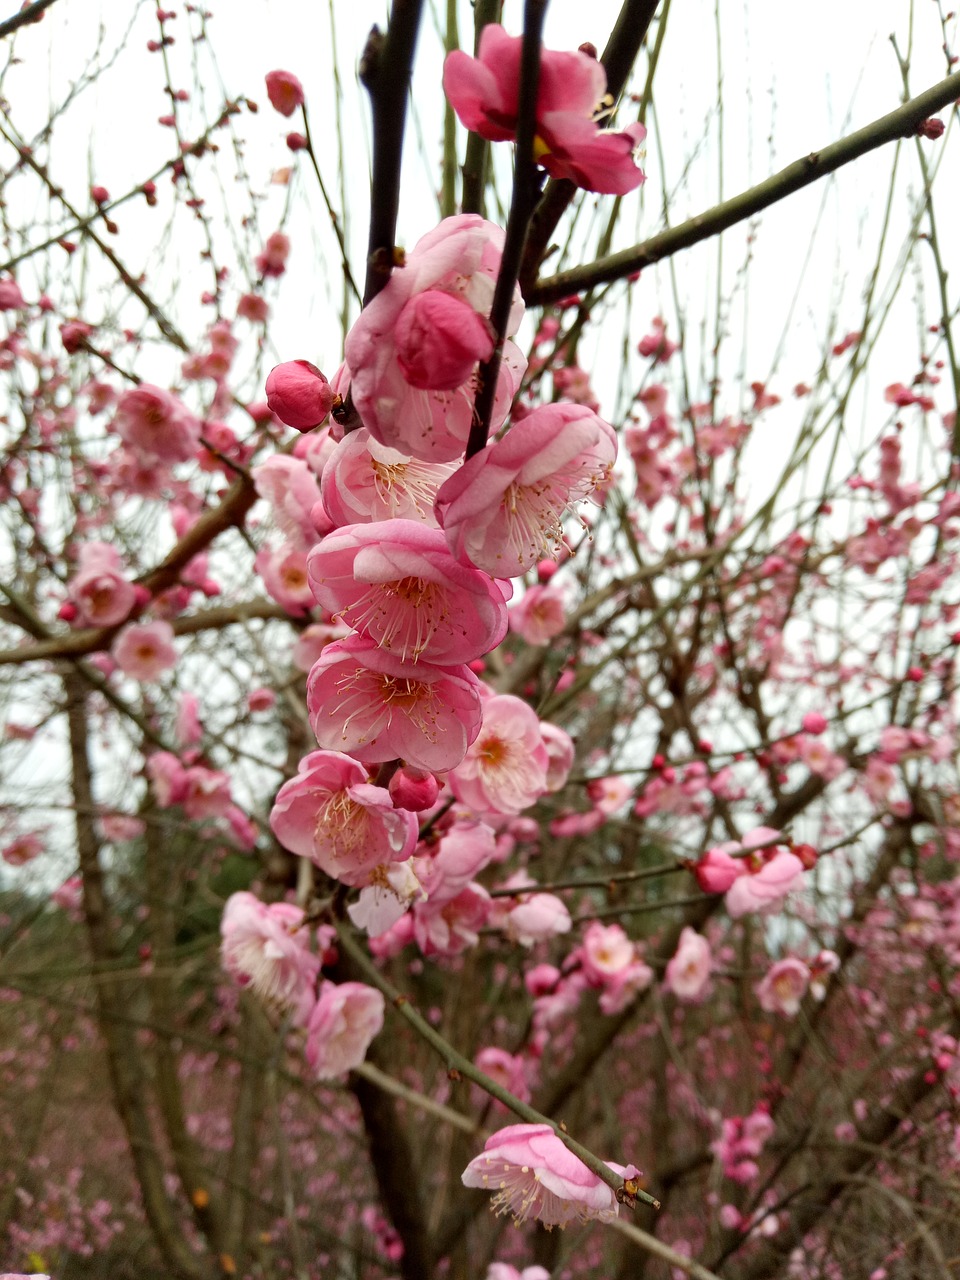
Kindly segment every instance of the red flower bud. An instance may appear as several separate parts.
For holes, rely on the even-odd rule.
[[[335,396],[326,378],[316,366],[304,360],[295,360],[276,366],[266,380],[267,402],[272,412],[285,424],[301,431],[308,431],[321,424],[327,416],[333,404]]]

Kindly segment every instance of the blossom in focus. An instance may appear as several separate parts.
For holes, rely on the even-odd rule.
[[[284,117],[291,117],[296,109],[304,104],[305,96],[303,87],[298,78],[290,72],[278,69],[267,73],[265,79],[268,98],[272,106]]]
[[[406,662],[379,648],[375,642],[364,637],[352,636],[328,645],[311,670],[307,684],[307,704],[311,725],[321,747],[345,752],[368,764],[399,758],[429,772],[448,770],[459,764],[481,727],[481,708],[478,679],[467,666],[437,666],[423,662]]]
[[[608,479],[618,451],[614,429],[587,407],[566,403],[544,404],[516,423],[504,437],[475,454],[440,488],[435,509],[452,551],[459,558],[501,579],[519,576],[545,556],[558,555],[564,544],[562,518],[581,500],[591,497]]]
[[[511,695],[495,695],[485,700],[482,711],[482,728],[460,763],[449,773],[448,782],[457,799],[478,813],[519,814],[547,791],[547,752],[543,745],[539,719],[527,703]]]
[[[595,114],[606,94],[606,75],[601,63],[584,52],[560,52],[541,49],[536,115],[535,160],[555,178],[567,178],[584,189],[611,194],[626,194],[644,181],[644,174],[633,162],[633,153],[646,134],[642,124],[630,124],[621,134],[600,130]],[[447,98],[463,125],[491,141],[515,140],[518,112],[522,37],[510,37],[499,24],[487,24],[481,35],[477,59],[460,50],[451,52],[445,61],[443,83]]]
[[[131,624],[118,633],[111,648],[111,654],[118,667],[127,675],[139,681],[153,681],[160,675],[174,666],[177,660],[173,629],[169,623],[159,620],[140,624]]]
[[[711,968],[711,952],[707,939],[687,925],[681,932],[676,952],[667,965],[665,975],[665,987],[683,1001],[694,1001],[700,998],[709,980]]]
[[[285,424],[301,431],[308,431],[324,422],[333,405],[335,394],[323,373],[313,364],[304,360],[295,360],[280,364],[272,369],[266,380],[265,387],[269,409]]]
[[[305,1021],[314,1003],[314,991],[321,960],[309,950],[309,930],[303,926],[304,913],[299,907],[285,903],[265,904],[248,892],[236,892],[227,901],[221,923],[221,954],[224,967],[241,985],[248,986],[265,1002],[281,1010],[292,1012],[298,1024]]]
[[[315,599],[334,617],[375,641],[381,649],[405,662],[419,662],[421,658],[439,665],[453,665],[470,662],[498,645],[507,630],[507,612],[502,590],[488,576],[454,559],[441,532],[411,520],[398,519],[370,524],[347,525],[328,534],[308,556],[308,575]]]
[[[437,491],[456,468],[455,463],[432,463],[413,458],[381,444],[364,427],[343,437],[333,451],[324,469],[321,481],[322,502],[329,518],[335,526],[404,518],[437,528],[434,507]]]
[[[395,808],[387,790],[369,783],[366,769],[354,759],[335,751],[314,751],[301,760],[297,776],[285,782],[278,793],[270,815],[270,826],[280,843],[294,853],[311,859],[324,872],[348,885],[366,885],[375,867],[409,858],[416,844],[419,829],[415,815]]]
[[[320,1080],[333,1080],[363,1063],[370,1043],[383,1027],[385,1004],[383,994],[363,983],[351,982],[336,984],[324,981],[306,1027],[305,1057],[316,1078]]]
[[[781,1014],[787,1017],[795,1016],[807,991],[810,979],[810,969],[797,957],[787,957],[773,965],[756,989],[759,1002],[764,1012]]]
[[[483,1152],[469,1163],[461,1178],[465,1186],[495,1192],[491,1206],[498,1214],[510,1213],[518,1225],[533,1217],[549,1227],[591,1220],[609,1221],[618,1216],[619,1207],[614,1191],[574,1155],[547,1124],[517,1124],[502,1129],[487,1139]],[[625,1167],[609,1164],[612,1170],[624,1177],[636,1177],[640,1173],[632,1166]]]

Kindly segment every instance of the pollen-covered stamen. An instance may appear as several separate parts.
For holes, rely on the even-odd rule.
[[[369,841],[371,820],[369,810],[353,799],[345,789],[331,794],[318,810],[314,831],[314,842],[317,849],[329,849],[338,860],[359,862],[365,854]]]
[[[407,678],[383,675],[379,677],[382,698],[389,717],[395,709],[400,712],[430,741],[435,741],[439,722],[440,702],[435,688],[432,684]]]
[[[377,499],[394,514],[405,509],[411,504],[423,519],[431,512],[438,485],[438,476],[436,468],[430,468],[414,459],[405,462],[389,463],[371,457],[371,467]],[[444,472],[440,478],[445,478]]]
[[[448,626],[451,616],[448,592],[438,584],[419,577],[406,577],[395,581],[373,585],[366,594],[342,611],[338,616],[348,625],[375,638],[380,647],[397,654],[404,660],[417,660],[429,646],[438,628]]]

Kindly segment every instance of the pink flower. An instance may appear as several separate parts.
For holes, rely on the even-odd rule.
[[[16,281],[8,277],[0,280],[0,311],[23,309],[26,304],[19,286]]]
[[[180,696],[175,724],[175,733],[178,743],[183,747],[193,746],[200,742],[203,736],[203,731],[199,716],[200,703],[198,698],[193,693],[185,692]]]
[[[450,773],[448,782],[458,800],[480,813],[516,814],[533,804],[547,789],[547,753],[543,745],[539,721],[534,711],[521,699],[508,695],[495,695],[484,702],[480,732],[462,760]]]
[[[557,587],[535,585],[527,589],[520,601],[511,607],[509,614],[510,629],[518,633],[530,645],[547,646],[551,640],[562,632],[566,624],[564,593]]]
[[[607,1016],[613,1016],[623,1011],[631,1002],[636,994],[650,986],[654,978],[653,970],[641,959],[635,958],[629,965],[612,976],[605,984],[598,1001],[600,1011]]]
[[[496,647],[507,631],[507,613],[502,590],[484,574],[457,561],[449,551],[442,532],[410,520],[392,520],[371,524],[349,525],[328,534],[308,556],[308,574],[315,599],[336,618],[377,642],[381,649],[407,662],[427,661],[446,665],[467,663]]]
[[[470,353],[490,350],[480,339],[492,302],[504,237],[503,231],[472,213],[445,219],[409,252],[404,269],[393,273],[387,285],[361,313],[345,343],[346,369],[354,402],[366,428],[382,444],[430,462],[448,462],[463,454],[471,426],[476,388],[473,375],[479,355],[470,360]],[[507,341],[499,374],[493,417],[493,430],[502,425],[518,387],[526,363],[517,345]],[[437,310],[456,320],[452,333],[427,327],[424,322]],[[522,299],[516,290],[507,334],[515,333],[523,314]],[[427,292],[449,295],[453,300],[419,300]]]
[[[432,896],[426,903],[414,907],[414,937],[425,955],[455,956],[478,943],[480,930],[488,924],[493,902],[486,890],[478,884],[470,883],[454,897],[437,899]]]
[[[308,431],[319,425],[326,419],[334,402],[335,394],[323,373],[313,364],[304,360],[295,360],[275,366],[267,378],[265,386],[268,404],[272,412],[285,424],[301,431]]]
[[[418,859],[420,874],[428,891],[431,904],[451,901],[461,893],[479,872],[493,861],[496,855],[496,840],[492,829],[484,823],[456,821],[439,841],[436,854],[431,858]]]
[[[267,92],[270,103],[284,117],[291,117],[296,109],[304,104],[305,97],[303,87],[298,78],[290,72],[282,70],[274,70],[267,73],[265,79]]]
[[[828,722],[825,716],[818,712],[807,712],[802,719],[802,728],[808,734],[816,736],[823,733],[827,729]]]
[[[265,687],[261,687],[252,690],[246,695],[247,707],[253,713],[268,711],[275,706],[277,699],[276,693],[272,689]]]
[[[583,971],[590,982],[596,986],[604,985],[628,968],[636,958],[636,947],[619,925],[605,926],[595,920],[586,930],[580,954]]]
[[[677,950],[666,966],[665,987],[676,995],[679,1000],[693,1002],[701,997],[709,980],[711,968],[711,953],[709,944],[705,938],[687,925],[681,932]]]
[[[188,818],[195,821],[199,821],[209,818],[226,816],[231,806],[230,780],[224,772],[207,768],[201,765],[194,765],[187,769],[183,776],[184,791],[180,801]]]
[[[136,588],[123,575],[119,553],[113,546],[100,542],[90,542],[81,547],[78,556],[78,572],[68,583],[68,594],[77,611],[76,620],[80,625],[106,627],[118,625],[126,619],[137,602]]]
[[[286,263],[290,250],[290,240],[284,232],[276,231],[268,237],[260,254],[255,257],[255,266],[263,277],[278,277],[286,271]]]
[[[523,897],[519,903],[508,912],[505,923],[507,935],[514,941],[527,948],[531,947],[536,943],[568,932],[571,928],[571,919],[565,904],[555,895],[547,893],[535,893]]]
[[[739,877],[747,874],[748,868],[742,859],[734,858],[720,846],[710,848],[693,869],[699,885],[704,892],[717,894],[726,892]]]
[[[558,52],[542,49],[537,104],[536,160],[554,177],[567,178],[583,188],[600,192],[623,194],[638,186],[645,177],[633,162],[633,152],[646,133],[642,125],[632,124],[620,135],[599,130],[594,115],[606,92],[606,74],[597,60],[582,52]],[[509,37],[499,24],[488,24],[483,30],[476,59],[459,50],[448,55],[444,68],[443,87],[458,117],[467,128],[492,141],[514,140],[516,134],[522,37]]]
[[[732,918],[739,918],[748,913],[775,909],[783,897],[801,881],[804,872],[803,863],[793,854],[781,849],[756,872],[742,876],[734,882],[726,892],[725,907]]]
[[[364,427],[345,436],[335,448],[324,469],[321,481],[322,500],[328,516],[336,526],[403,518],[437,527],[434,506],[437,490],[456,468],[454,463],[430,463],[411,458],[379,443]]]
[[[123,842],[133,840],[142,835],[146,829],[146,823],[141,819],[133,815],[114,812],[102,815],[98,821],[99,830],[104,839],[113,842]]]
[[[390,780],[388,786],[389,793],[397,808],[419,813],[432,808],[436,804],[440,789],[440,785],[434,773],[407,765],[399,767]]]
[[[41,854],[45,849],[44,840],[38,832],[29,832],[17,836],[6,844],[0,851],[0,856],[11,866],[23,866]]]
[[[512,1055],[505,1050],[495,1047],[487,1047],[479,1051],[474,1060],[477,1067],[496,1082],[522,1101],[527,1102],[530,1098],[530,1090],[526,1080],[524,1059],[518,1055]]]
[[[139,681],[151,681],[174,666],[177,660],[173,628],[164,620],[126,626],[113,641],[111,653],[118,667],[126,674]]]
[[[468,460],[438,491],[436,513],[452,550],[457,557],[499,578],[521,575],[551,551],[558,555],[565,542],[561,520],[578,501],[590,497],[608,478],[618,451],[613,429],[589,409],[578,405],[559,403],[541,406],[514,424],[509,433]]]
[[[408,863],[393,862],[374,870],[370,883],[362,888],[357,901],[347,907],[347,913],[353,923],[368,934],[371,940],[379,938],[394,929],[414,904],[426,901],[427,896],[415,872]],[[409,926],[412,934],[413,923],[410,919]]]
[[[290,545],[305,553],[318,541],[319,533],[312,513],[320,498],[320,491],[316,478],[306,463],[299,458],[282,455],[272,455],[263,463],[252,469],[251,473],[258,495],[270,502],[275,522]]]
[[[306,552],[297,546],[287,543],[272,551],[265,548],[258,552],[254,561],[254,566],[270,596],[292,616],[303,616],[315,604],[308,580],[306,564]]]
[[[418,823],[413,813],[396,809],[386,789],[369,784],[366,768],[351,758],[334,751],[314,751],[301,760],[297,776],[282,785],[271,810],[270,826],[283,847],[310,859],[327,874],[349,885],[368,885],[375,867],[410,858],[418,839]]]
[[[575,752],[574,743],[565,730],[547,721],[540,721],[541,740],[548,756],[546,783],[548,792],[552,793],[561,790],[565,784],[574,760]]]
[[[480,730],[482,712],[476,676],[465,666],[438,666],[406,662],[378,648],[375,642],[362,637],[350,637],[327,646],[308,676],[307,701],[311,724],[321,747],[345,751],[363,762],[374,763],[397,758],[433,772],[451,769],[460,762]]]
[[[549,1228],[594,1219],[607,1222],[618,1216],[619,1207],[613,1190],[567,1149],[548,1124],[517,1124],[502,1129],[487,1139],[483,1153],[471,1161],[462,1175],[463,1185],[496,1192],[491,1206],[498,1214],[510,1212],[518,1225],[533,1217]],[[638,1169],[610,1164],[611,1169],[625,1177],[637,1177]]]
[[[142,383],[120,395],[113,426],[117,433],[134,452],[143,458],[152,459],[168,465],[190,460],[199,448],[200,424],[178,398],[161,388],[146,383]]]
[[[187,788],[186,771],[177,756],[167,751],[158,751],[149,756],[146,762],[146,773],[150,780],[154,796],[158,807],[167,808],[180,803],[185,795]]]
[[[305,1057],[316,1078],[320,1080],[333,1080],[363,1063],[371,1041],[383,1027],[385,1003],[381,992],[362,983],[352,982],[337,984],[324,981],[306,1028]]]
[[[77,875],[69,878],[55,890],[50,895],[52,902],[63,910],[73,919],[79,919],[83,900],[83,887],[81,877]]]
[[[300,908],[286,903],[264,904],[248,892],[236,892],[227,900],[221,924],[223,966],[241,985],[248,986],[265,1002],[283,1011],[291,1011],[299,1024],[305,1021],[314,1003],[314,990],[320,967],[320,959],[309,950],[309,930],[303,926],[304,913]]]
[[[778,1013],[788,1017],[796,1016],[809,984],[810,972],[806,964],[795,957],[787,957],[772,966],[756,989],[761,1008],[767,1013]]]
[[[594,807],[606,815],[613,814],[626,805],[633,795],[633,789],[629,781],[622,775],[611,775],[607,777],[592,779],[587,785],[587,795]]]

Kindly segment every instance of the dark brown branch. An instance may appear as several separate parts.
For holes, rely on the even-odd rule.
[[[12,17],[0,22],[0,38],[6,37],[25,25],[34,24],[41,20],[45,12],[56,0],[33,0],[33,3],[28,4]]]
[[[605,283],[619,280],[693,245],[710,238],[887,143],[914,134],[921,122],[960,97],[960,72],[957,72],[888,114],[852,134],[798,160],[761,183],[683,223],[630,248],[536,282],[526,295],[528,305],[551,303],[570,294]]]

